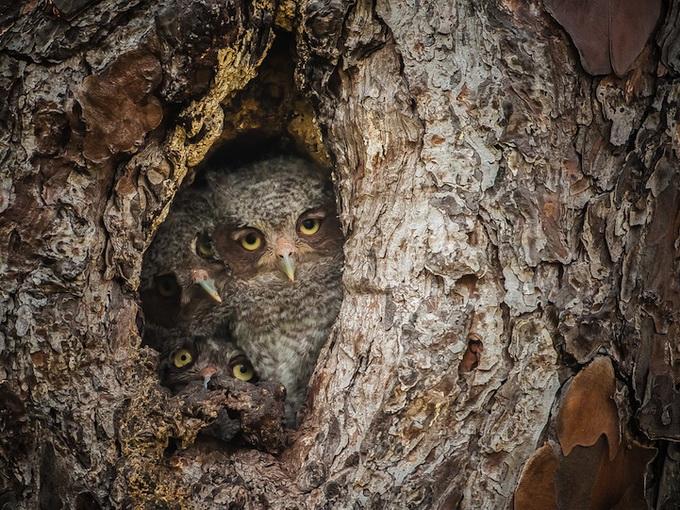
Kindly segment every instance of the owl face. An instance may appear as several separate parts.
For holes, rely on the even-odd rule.
[[[334,255],[342,244],[342,235],[334,209],[329,205],[325,204],[303,212],[299,215],[291,214],[283,225],[273,225],[262,222],[254,222],[249,225],[226,224],[219,227],[215,234],[215,251],[218,258],[230,269],[233,276],[242,279],[248,279],[261,274],[274,275],[276,278],[294,283],[296,278],[296,271],[322,257]]]
[[[146,319],[152,324],[171,329],[191,321],[191,317],[200,317],[201,310],[214,308],[215,303],[221,301],[213,280],[205,268],[188,268],[153,276],[151,287],[140,290],[140,295]]]
[[[294,284],[298,276],[306,274],[314,262],[322,258],[335,256],[342,250],[343,236],[337,216],[331,186],[315,168],[301,160],[292,165],[288,159],[281,161],[281,168],[276,172],[276,160],[269,162],[264,175],[255,167],[225,176],[216,182],[217,196],[221,202],[215,206],[220,215],[213,235],[216,258],[228,268],[231,276],[242,281],[265,275],[277,282],[286,282]]]
[[[211,378],[216,374],[225,377],[233,377],[240,380],[255,383],[258,379],[252,366],[249,361],[233,344],[202,337],[197,337],[189,341],[186,341],[168,352],[162,354],[158,370],[161,384],[169,388],[174,392],[178,392],[191,382],[202,381],[206,387]]]
[[[190,322],[204,311],[216,306],[221,300],[214,283],[213,273],[218,270],[219,265],[211,264],[207,256],[214,252],[206,233],[212,228],[211,210],[204,191],[186,190],[180,193],[166,220],[159,228],[155,238],[145,256],[142,273],[142,285],[140,291],[140,296],[147,321],[151,324],[171,329]]]

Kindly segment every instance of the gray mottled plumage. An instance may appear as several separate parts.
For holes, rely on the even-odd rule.
[[[165,350],[167,338],[178,338],[177,331],[188,337],[202,333],[211,334],[216,327],[215,320],[219,318],[214,312],[217,302],[204,287],[217,266],[210,256],[202,256],[195,245],[213,229],[213,216],[208,190],[190,189],[179,191],[165,220],[160,226],[153,241],[145,255],[142,270],[140,293],[146,320],[146,342],[158,350]]]
[[[279,157],[252,164],[233,173],[216,173],[210,176],[214,189],[216,228],[213,236],[216,258],[225,265],[222,276],[216,276],[218,287],[224,299],[223,307],[228,315],[232,337],[251,362],[262,379],[280,381],[287,389],[286,411],[289,423],[295,424],[296,414],[305,399],[307,383],[315,365],[318,354],[327,338],[338,313],[342,298],[341,272],[343,261],[343,238],[336,212],[333,190],[327,175],[311,163],[295,157]],[[254,246],[256,237],[260,238],[260,246],[254,250],[246,249],[244,243]],[[316,221],[320,226],[313,234],[303,234],[314,230]]]
[[[161,383],[175,392],[182,390],[187,384],[200,381],[207,385],[208,381],[215,375],[223,377],[235,377],[241,380],[255,382],[257,378],[251,364],[233,342],[207,337],[194,337],[189,339],[179,338],[167,342],[168,348],[161,352],[160,361],[158,371]]]

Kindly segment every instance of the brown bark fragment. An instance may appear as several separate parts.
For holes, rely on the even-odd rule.
[[[625,0],[614,2],[607,0],[549,0],[545,3],[546,8],[565,29],[571,37],[579,52],[584,70],[593,75],[608,74],[613,71],[619,76],[625,75],[636,58],[640,54],[657,23],[661,9],[661,1],[657,0],[641,3],[636,0]]]
[[[564,455],[567,456],[575,446],[590,446],[596,443],[601,435],[605,435],[609,449],[609,454],[612,459],[620,447],[620,433],[619,414],[614,400],[615,384],[613,367],[609,358],[605,357],[599,357],[575,376],[569,388],[559,413],[557,434]]]
[[[476,335],[472,336],[474,337],[468,338],[467,347],[458,368],[458,372],[461,374],[472,371],[478,367],[484,350],[482,340]]]
[[[556,502],[555,481],[560,454],[555,444],[550,442],[545,444],[534,453],[524,466],[514,497],[514,510],[557,510]]]
[[[560,463],[557,486],[558,504],[559,509],[583,508],[591,510],[628,509],[646,509],[644,476],[647,466],[656,455],[656,449],[641,445],[626,435],[613,458],[609,458],[606,438],[602,437],[591,447],[576,446]]]
[[[650,37],[658,22],[662,6],[661,0],[649,0],[643,4],[634,0],[625,0],[617,2],[610,2],[610,40],[609,44],[612,68],[616,75],[623,76],[628,72],[635,60],[642,51]]]
[[[159,61],[152,54],[139,50],[133,50],[120,56],[99,76],[88,76],[79,87],[75,88],[74,94],[81,106],[83,119],[87,127],[83,150],[84,156],[91,161],[99,163],[118,153],[135,151],[141,145],[146,134],[159,125],[163,114],[159,100],[152,94],[161,81],[161,69]]]

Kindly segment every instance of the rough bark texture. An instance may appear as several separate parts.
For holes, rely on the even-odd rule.
[[[539,1],[357,2],[199,0],[150,3],[133,0],[53,0],[11,4],[0,13],[0,204],[0,508],[449,508],[482,509],[523,508],[675,508],[680,498],[679,304],[680,163],[678,159],[680,75],[678,2],[664,6],[654,34],[624,77],[586,75],[567,35]],[[341,217],[346,233],[345,299],[334,333],[322,353],[312,382],[308,416],[281,456],[238,443],[220,444],[196,436],[217,418],[220,410],[248,407],[223,393],[173,397],[157,383],[154,352],[139,347],[142,322],[136,293],[143,255],[180,185],[190,181],[210,154],[242,136],[256,139],[286,134],[298,150],[335,164]],[[262,440],[250,429],[250,445]]]

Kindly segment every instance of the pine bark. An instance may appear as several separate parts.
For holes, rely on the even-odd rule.
[[[0,12],[0,204],[0,509],[188,508],[528,508],[544,496],[558,508],[576,508],[574,501],[602,508],[671,508],[680,501],[679,306],[680,165],[678,160],[679,6],[665,4],[652,37],[624,77],[587,75],[568,35],[539,2],[402,2],[168,0],[160,4],[131,0],[50,0],[11,5]],[[311,384],[308,416],[280,456],[242,445],[219,445],[195,439],[227,402],[216,394],[198,404],[158,386],[155,352],[139,346],[143,322],[137,292],[142,258],[177,189],[195,176],[215,151],[243,137],[278,136],[284,132],[300,152],[334,165],[341,221],[346,232],[343,305],[333,333],[321,355]],[[620,454],[628,481],[620,493],[597,485],[609,462]],[[541,489],[527,498],[529,486]]]

